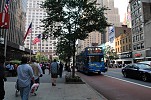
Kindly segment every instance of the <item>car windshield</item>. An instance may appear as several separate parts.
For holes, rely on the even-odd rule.
[[[137,66],[141,69],[146,69],[151,68],[151,66],[147,64],[137,64]]]

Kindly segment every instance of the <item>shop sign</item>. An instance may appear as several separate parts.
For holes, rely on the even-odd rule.
[[[134,56],[137,57],[141,57],[143,55],[140,53],[135,53]]]
[[[123,59],[124,58],[132,58],[132,52],[128,53],[124,53],[119,55],[119,58]]]

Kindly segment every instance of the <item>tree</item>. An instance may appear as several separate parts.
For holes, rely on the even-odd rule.
[[[47,62],[48,60],[49,59],[45,56],[40,54],[40,52],[37,52],[36,57],[35,57],[38,62]]]
[[[44,8],[47,14],[47,17],[41,21],[44,23],[44,34],[46,34],[50,37],[52,36],[56,38],[58,38],[62,37],[66,39],[68,43],[68,46],[72,49],[68,49],[72,55],[73,59],[73,64],[72,75],[74,78],[75,72],[75,67],[74,69],[75,63],[75,53],[76,49],[75,47],[75,43],[77,39],[83,40],[87,38],[89,33],[93,31],[96,31],[103,32],[104,29],[108,26],[107,19],[104,12],[106,10],[108,10],[108,8],[104,7],[97,7],[96,2],[96,0],[45,0],[41,6],[43,8]]]
[[[118,57],[117,53],[115,51],[111,46],[107,45],[104,50],[104,52],[105,56],[104,56],[107,61],[108,61],[107,64],[108,65],[110,66],[110,61],[113,60],[117,59]]]
[[[63,60],[64,62],[69,63],[70,61],[71,56],[72,58],[72,53],[71,49],[72,51],[72,46],[70,45],[69,40],[68,40],[64,38],[62,38],[62,40],[61,38],[59,42],[58,40],[57,46],[57,50],[55,51],[59,54],[56,55],[59,55],[59,59]]]

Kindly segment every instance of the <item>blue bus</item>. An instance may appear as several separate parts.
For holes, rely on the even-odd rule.
[[[102,72],[106,72],[107,70],[106,66],[105,68],[104,57],[104,53],[102,47],[86,47],[84,51],[83,51],[78,55],[76,57],[76,65],[77,71],[79,71],[83,72],[87,74],[91,72],[97,72],[99,74]]]

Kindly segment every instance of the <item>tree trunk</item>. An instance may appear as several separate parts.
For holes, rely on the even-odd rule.
[[[75,40],[73,40],[73,61],[72,72],[72,76],[74,79],[75,75],[75,51],[76,49],[75,44]]]

